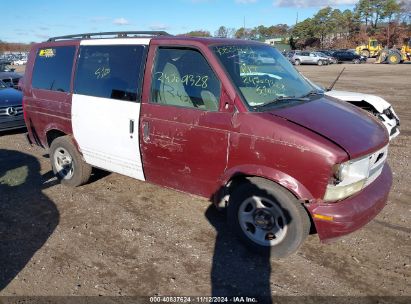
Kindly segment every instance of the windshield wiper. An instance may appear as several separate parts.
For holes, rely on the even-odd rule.
[[[258,107],[264,108],[271,105],[276,104],[276,105],[279,104],[289,101],[309,101],[309,99],[305,97],[286,96],[280,96]]]

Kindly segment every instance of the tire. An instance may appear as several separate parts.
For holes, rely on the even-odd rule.
[[[323,65],[323,61],[322,60],[318,60],[317,64],[318,66],[322,66]]]
[[[61,182],[61,184],[71,187],[76,187],[85,184],[90,178],[92,167],[83,161],[80,154],[68,136],[63,136],[55,139],[50,146],[50,159],[52,167],[54,173]]]
[[[353,62],[355,64],[360,64],[361,63],[360,59],[354,59]]]
[[[298,66],[299,65],[301,64],[301,61],[297,59],[296,59],[294,63],[294,64]]]
[[[251,178],[234,189],[230,197],[227,212],[229,225],[232,230],[247,247],[253,251],[263,254],[270,253],[271,257],[278,258],[283,258],[295,252],[301,246],[308,235],[310,230],[310,218],[303,206],[289,191],[279,185],[267,180],[260,178]]]
[[[398,53],[394,52],[390,53],[389,53],[387,58],[387,62],[390,64],[399,64],[401,61],[401,57]]]
[[[369,50],[362,50],[361,53],[361,55],[366,56],[368,59],[370,57],[370,53]]]

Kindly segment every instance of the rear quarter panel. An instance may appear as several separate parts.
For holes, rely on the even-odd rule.
[[[58,130],[66,134],[72,135],[71,116],[71,105],[73,86],[73,81],[75,70],[79,41],[63,41],[61,42],[55,42],[51,43],[47,42],[36,44],[31,48],[25,73],[25,77],[23,89],[24,96],[23,101],[26,124],[31,141],[44,147],[48,146],[46,133],[53,129]],[[70,92],[66,93],[32,88],[32,77],[37,53],[39,49],[59,46],[75,46],[76,50],[71,75],[71,79]]]

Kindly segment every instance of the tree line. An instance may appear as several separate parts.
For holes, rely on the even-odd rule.
[[[277,37],[283,37],[290,44],[293,49],[298,48],[316,47],[319,48],[351,48],[360,43],[367,42],[368,38],[372,37],[377,39],[381,43],[390,47],[397,45],[398,46],[411,37],[411,4],[409,0],[359,0],[352,11],[348,9],[343,11],[333,8],[329,6],[321,9],[312,17],[301,21],[292,26],[285,24],[278,24],[267,27],[262,25],[252,28],[246,28],[242,27],[238,29],[230,28],[221,25],[215,33],[213,37],[221,37],[247,39],[262,40]],[[209,31],[203,30],[196,30],[181,35],[208,37],[213,36]]]
[[[30,44],[18,43],[10,43],[4,42],[0,40],[0,53],[9,52],[26,52],[30,50]]]
[[[262,40],[282,37],[293,49],[310,47],[321,48],[351,48],[360,43],[366,42],[371,37],[375,38],[381,43],[390,47],[395,45],[400,46],[407,39],[411,38],[411,0],[359,0],[353,9],[342,11],[329,6],[321,9],[312,17],[298,22],[294,25],[280,24],[268,26],[260,25],[253,28],[232,28],[221,25],[213,34],[206,30],[196,30],[181,34],[185,36],[237,38],[244,39]],[[13,43],[7,43],[0,41],[0,52],[11,51],[28,51],[31,44]]]

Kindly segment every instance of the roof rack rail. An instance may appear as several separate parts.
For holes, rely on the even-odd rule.
[[[125,38],[129,37],[130,38],[144,35],[145,36],[171,36],[170,34],[164,31],[123,31],[119,32],[109,32],[91,33],[87,33],[71,35],[52,37],[47,40],[49,42],[60,40],[77,39],[91,39],[92,37],[101,38],[101,36],[114,36],[117,38]]]

